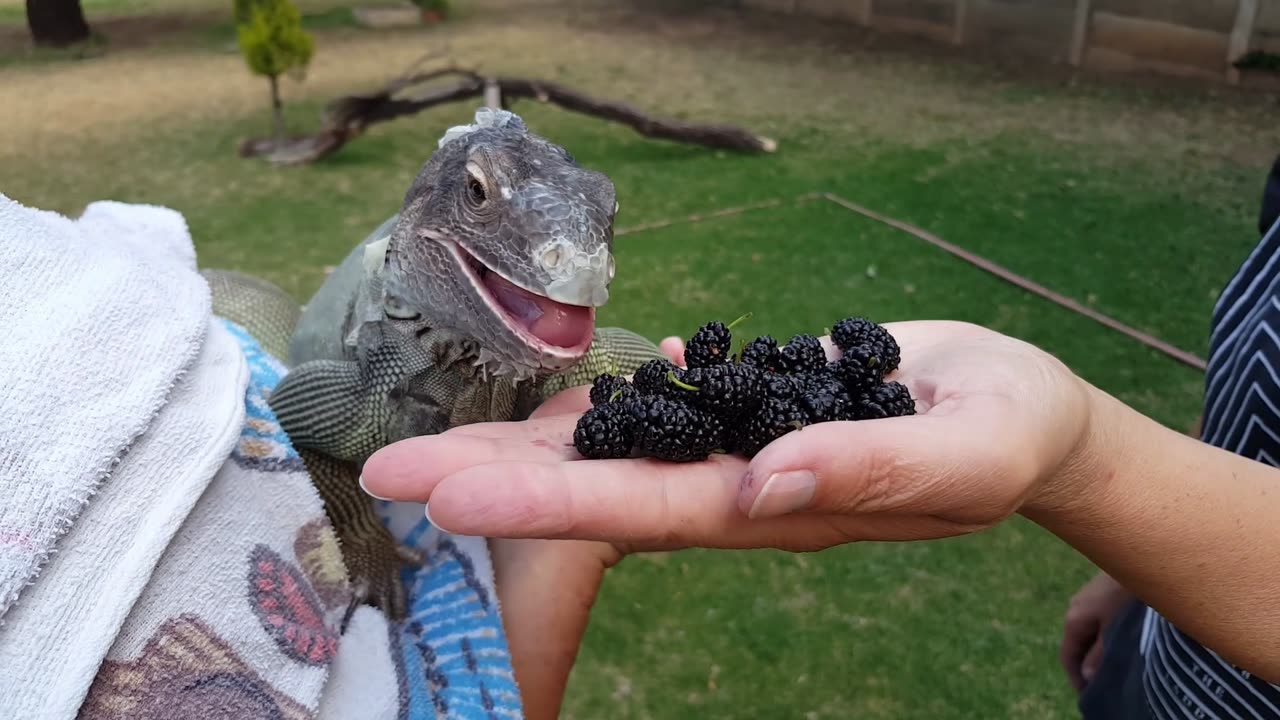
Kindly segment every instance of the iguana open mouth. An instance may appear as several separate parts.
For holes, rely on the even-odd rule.
[[[447,246],[467,275],[478,295],[508,328],[523,341],[538,351],[564,357],[580,356],[588,350],[593,336],[595,316],[594,308],[562,303],[519,286],[485,264],[456,242],[448,242]]]

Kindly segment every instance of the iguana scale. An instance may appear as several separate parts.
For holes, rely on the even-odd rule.
[[[603,174],[582,167],[561,147],[529,131],[520,118],[508,112],[481,109],[474,124],[450,129],[407,191],[401,209],[356,245],[301,311],[283,292],[255,278],[221,271],[204,271],[214,292],[215,312],[244,326],[291,368],[268,399],[282,426],[305,461],[338,535],[358,601],[375,605],[394,618],[404,617],[406,601],[398,570],[414,556],[398,548],[375,514],[374,502],[357,486],[361,464],[378,448],[407,437],[437,433],[463,424],[524,419],[545,398],[567,387],[589,383],[600,373],[628,374],[662,353],[652,342],[621,328],[595,328],[595,309],[606,302],[614,275],[613,222],[617,207],[614,184]]]

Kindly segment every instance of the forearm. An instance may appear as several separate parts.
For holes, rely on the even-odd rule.
[[[531,720],[559,718],[565,690],[588,624],[589,614],[607,566],[594,544],[571,541],[525,540],[495,540],[490,543],[494,564],[505,632],[515,675],[520,688],[525,717]]]
[[[1188,634],[1232,662],[1272,682],[1280,682],[1280,579],[1275,567],[1280,549],[1280,470],[1213,447],[1147,419],[1098,392],[1094,424],[1098,429],[1068,478],[1073,491],[1065,489],[1026,510],[1025,515],[1066,541]]]

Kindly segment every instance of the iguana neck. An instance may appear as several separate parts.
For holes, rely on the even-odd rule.
[[[518,388],[523,386],[536,387],[551,373],[538,369],[505,362],[483,344],[480,340],[453,329],[442,327],[433,319],[430,308],[413,308],[390,292],[384,279],[387,268],[387,252],[389,237],[365,245],[364,264],[366,295],[363,301],[368,306],[362,311],[363,321],[375,320],[396,323],[407,323],[436,360],[439,368],[447,367],[469,378],[477,378],[481,381],[506,381]]]

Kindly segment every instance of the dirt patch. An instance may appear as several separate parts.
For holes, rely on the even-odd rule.
[[[973,141],[1005,133],[1038,133],[1058,140],[1105,147],[1118,157],[1171,157],[1188,173],[1204,163],[1256,166],[1272,156],[1280,141],[1271,98],[1169,81],[1144,89],[1132,78],[1099,78],[1030,63],[981,62],[960,52],[929,43],[800,19],[710,10],[642,9],[630,3],[580,4],[529,1],[513,8],[478,2],[455,21],[435,28],[386,31],[340,29],[317,32],[317,54],[304,83],[285,82],[286,101],[325,99],[378,86],[430,51],[456,63],[485,70],[554,79],[582,90],[683,118],[737,122],[774,138],[802,138],[809,127],[839,137],[924,144],[943,139]],[[249,75],[234,48],[152,48],[110,53],[86,62],[18,65],[0,71],[0,119],[7,131],[0,139],[0,157],[36,162],[49,143],[101,141],[195,119],[233,118],[264,111],[265,80]],[[153,32],[208,21],[209,14],[191,13],[153,18]]]

